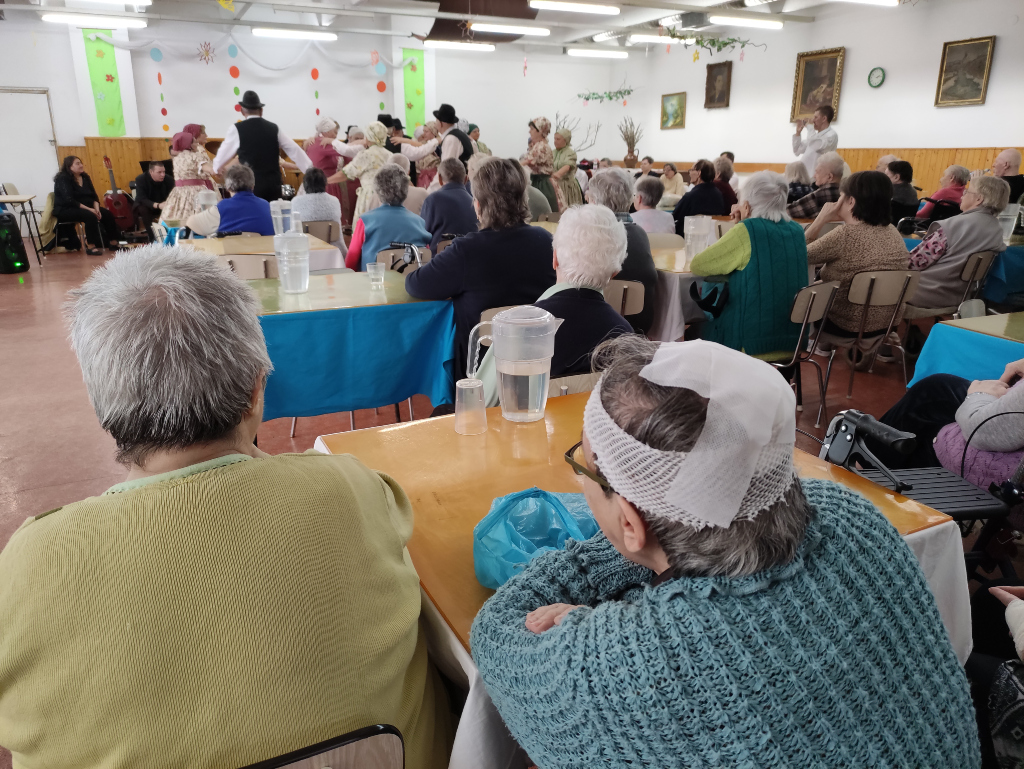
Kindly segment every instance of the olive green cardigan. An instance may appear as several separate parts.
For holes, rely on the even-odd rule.
[[[200,767],[233,769],[376,723],[391,723],[404,734],[407,768],[436,769],[447,766],[452,731],[446,696],[428,657],[420,619],[420,583],[404,545],[412,533],[413,515],[407,496],[391,478],[369,470],[353,457],[310,453],[257,459],[233,455],[160,476],[116,486],[108,492],[30,519],[16,532],[0,556],[0,743],[12,751],[15,767],[147,767]]]

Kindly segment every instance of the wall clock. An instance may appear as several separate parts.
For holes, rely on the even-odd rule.
[[[880,67],[875,67],[870,72],[868,76],[868,83],[873,88],[878,88],[884,83],[885,77],[885,70]]]

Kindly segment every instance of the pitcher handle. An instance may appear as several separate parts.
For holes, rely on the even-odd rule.
[[[479,351],[482,341],[485,339],[493,342],[492,335],[480,335],[478,332],[483,325],[492,326],[491,321],[482,321],[473,327],[469,335],[469,357],[467,365],[467,378],[478,378],[477,375],[479,365],[478,361]],[[473,340],[476,333],[477,337],[475,345]]]

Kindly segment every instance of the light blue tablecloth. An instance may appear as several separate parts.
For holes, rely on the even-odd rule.
[[[264,315],[260,318],[274,370],[268,380],[265,394],[264,421],[281,417],[311,416],[398,403],[415,394],[426,394],[434,406],[453,401],[454,385],[452,371],[454,335],[453,304],[449,301],[432,301],[354,308]]]
[[[1024,294],[1024,246],[1010,246],[1003,252],[997,255],[986,281],[982,297],[990,301],[1000,303],[1005,302],[1010,294]],[[918,239],[904,238],[908,251],[914,248],[922,242]]]
[[[912,386],[925,377],[937,373],[953,374],[970,380],[981,379],[997,379],[1001,377],[1007,363],[1024,358],[1024,344],[1001,338],[960,328],[939,322],[931,329],[917,362],[914,376],[908,386]]]

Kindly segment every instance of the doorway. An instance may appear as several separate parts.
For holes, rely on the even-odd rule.
[[[53,177],[59,168],[56,139],[49,91],[45,88],[21,88],[0,86],[0,157],[0,183],[12,194],[11,184],[23,195],[36,195],[32,205],[38,213],[43,211],[48,194],[53,191]]]

